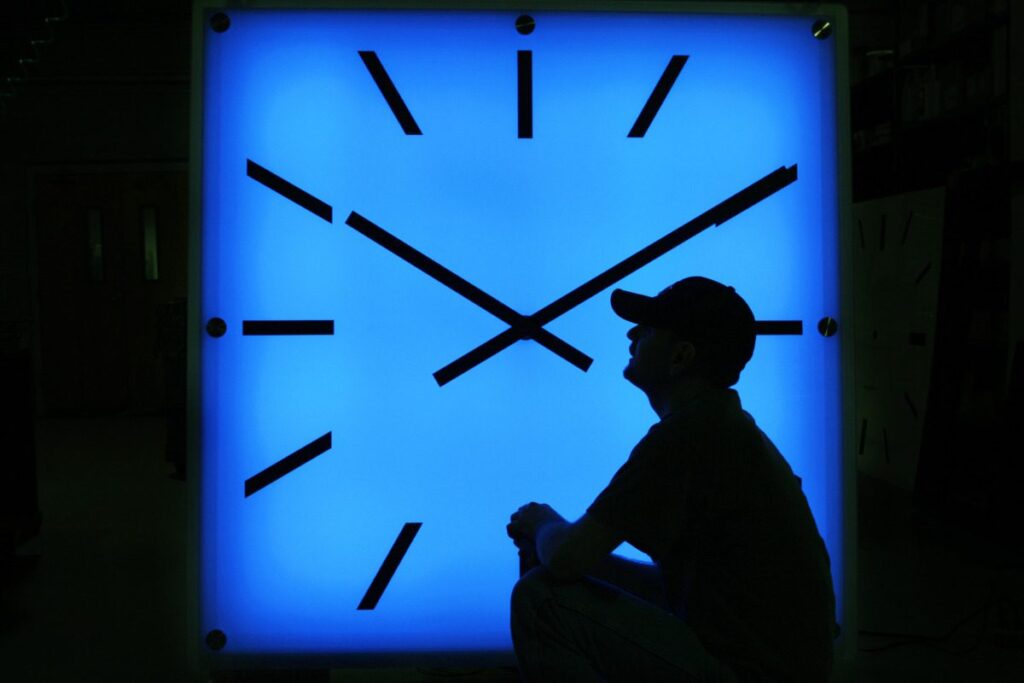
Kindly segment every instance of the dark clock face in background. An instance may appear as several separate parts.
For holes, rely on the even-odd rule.
[[[623,381],[629,325],[612,314],[607,299],[612,285],[651,294],[687,275],[703,275],[737,287],[761,323],[755,354],[737,386],[745,407],[782,450],[800,478],[832,556],[837,587],[842,579],[841,335],[818,321],[840,317],[840,171],[836,94],[838,36],[812,30],[820,16],[531,12],[532,24],[515,12],[351,11],[210,10],[202,22],[202,161],[193,300],[198,303],[198,539],[200,630],[227,654],[509,652],[508,597],[519,563],[503,531],[509,512],[528,500],[546,501],[570,518],[579,517],[656,418],[642,394]]]

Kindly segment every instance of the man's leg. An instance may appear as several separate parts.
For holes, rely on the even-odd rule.
[[[735,678],[731,670],[708,654],[687,624],[670,613],[612,585],[590,577],[572,582],[559,582],[542,566],[528,571],[517,583],[512,592],[511,621],[512,637],[521,673],[526,681],[650,681],[669,680],[707,683],[734,683]]]

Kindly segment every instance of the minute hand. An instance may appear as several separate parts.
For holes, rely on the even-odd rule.
[[[710,227],[718,226],[797,180],[797,164],[790,167],[782,167],[772,172],[695,218],[635,253],[528,317],[534,325],[543,326]],[[511,345],[521,337],[513,327],[496,336],[434,373],[435,380],[442,386]]]
[[[354,211],[346,218],[346,224],[405,261],[507,323],[517,333],[517,339],[531,338],[585,372],[593,361],[590,357],[548,331],[534,325],[527,317],[520,314],[424,254]]]

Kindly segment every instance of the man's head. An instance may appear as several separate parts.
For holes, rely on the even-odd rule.
[[[752,356],[756,338],[754,316],[746,302],[730,287],[704,277],[690,277],[679,281],[652,297],[616,289],[611,296],[611,305],[617,315],[637,325],[629,331],[631,359],[623,373],[626,378],[648,393],[660,391],[684,379],[697,379],[719,387],[730,387],[738,381],[740,373]]]

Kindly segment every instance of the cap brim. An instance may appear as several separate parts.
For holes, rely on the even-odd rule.
[[[620,289],[615,289],[611,295],[611,307],[618,316],[630,322],[641,324],[651,324],[656,320],[654,298]]]

